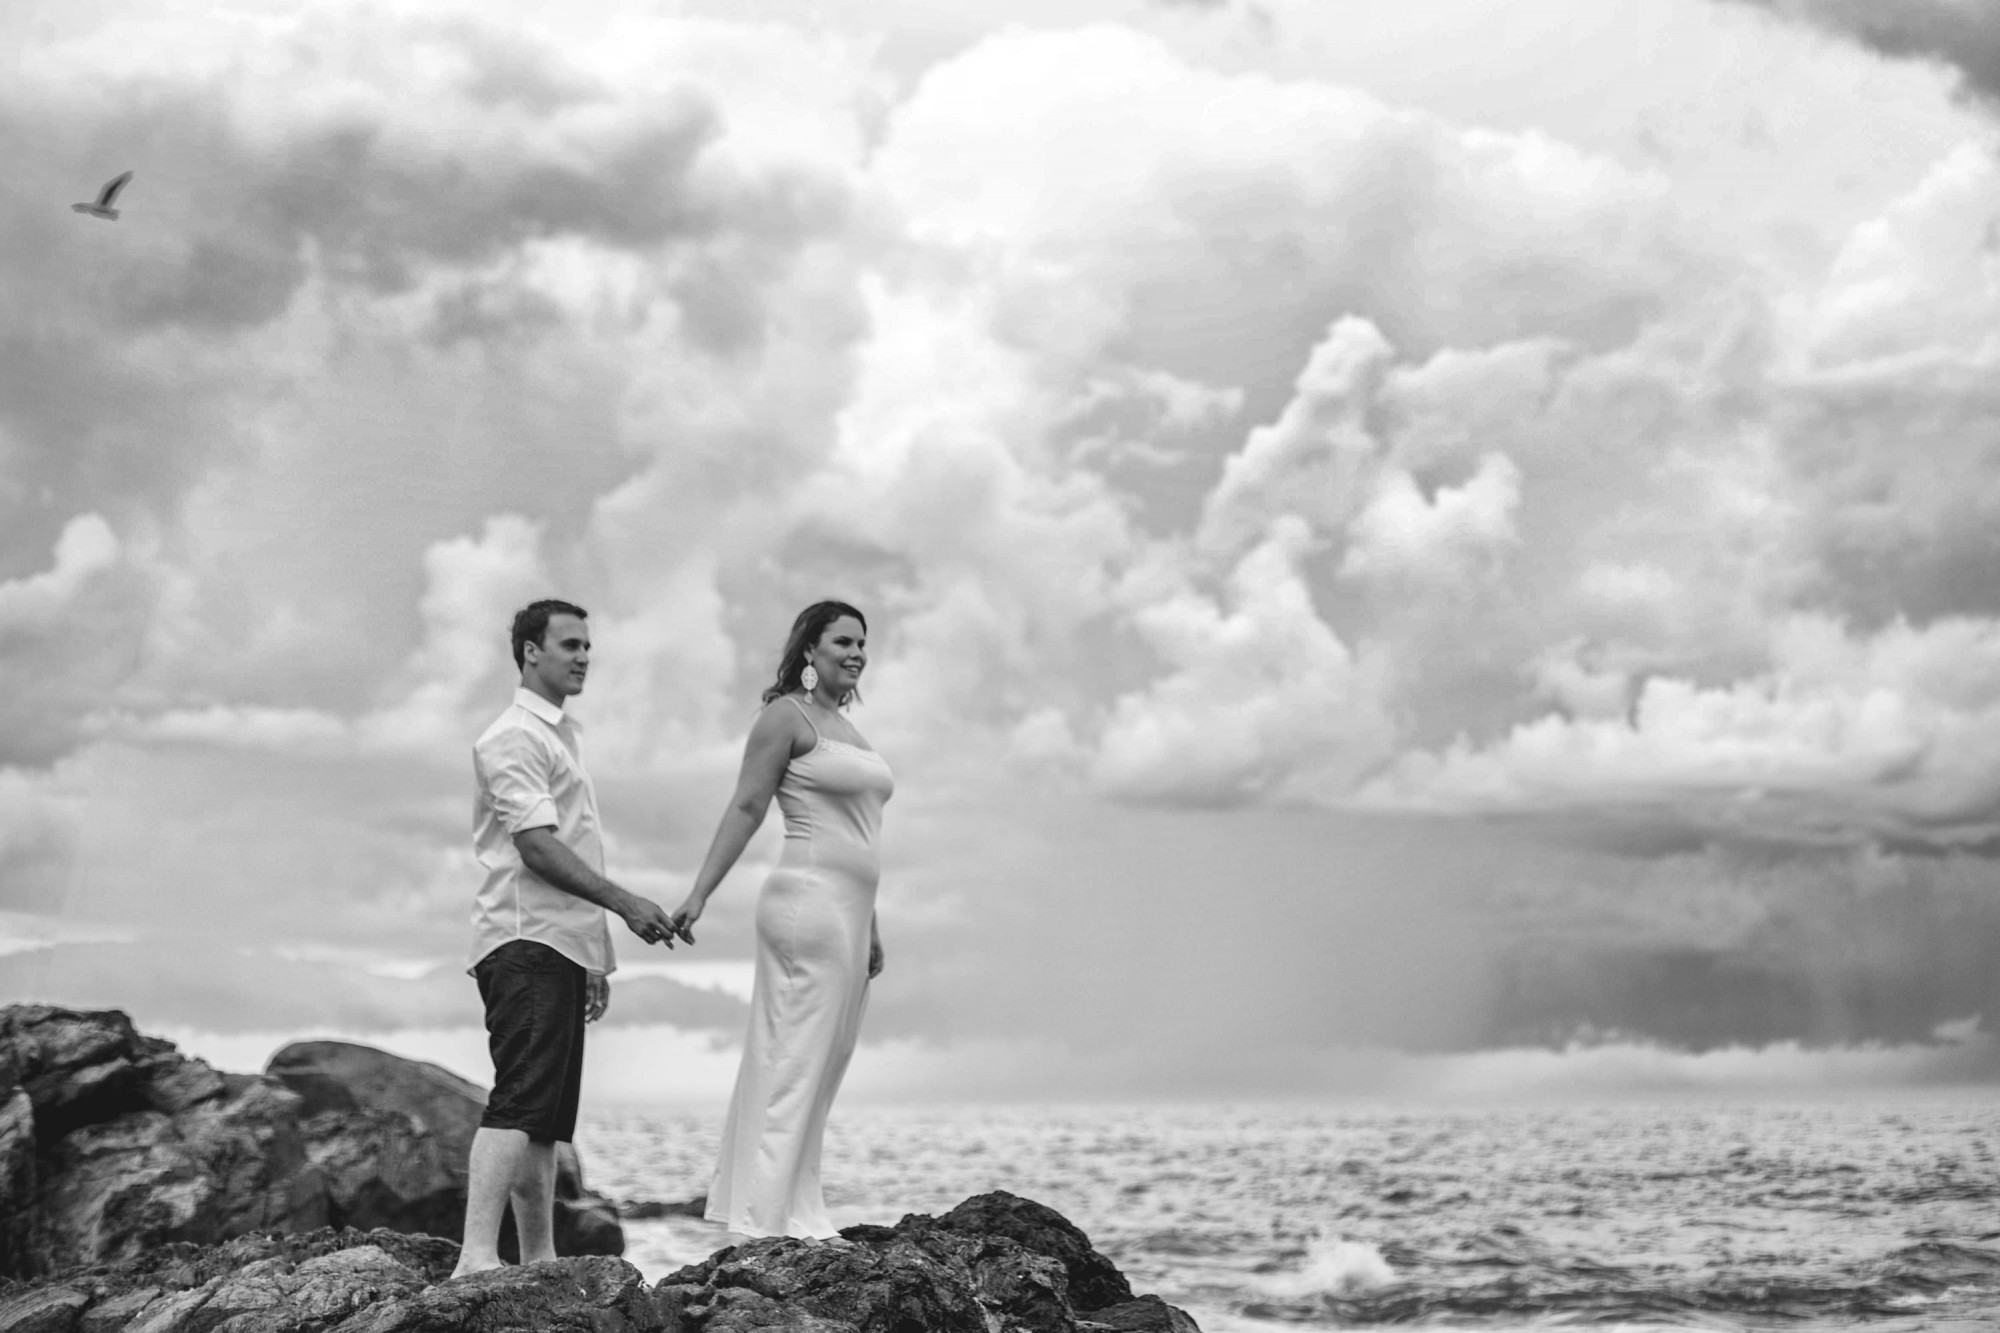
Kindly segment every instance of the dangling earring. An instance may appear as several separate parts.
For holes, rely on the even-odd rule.
[[[803,668],[800,678],[800,682],[806,693],[812,693],[816,688],[819,681],[819,677],[815,667],[809,662]]]

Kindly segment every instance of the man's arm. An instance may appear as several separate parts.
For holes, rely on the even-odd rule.
[[[673,948],[673,929],[666,913],[657,903],[628,891],[588,867],[577,854],[559,840],[553,827],[539,826],[515,833],[512,838],[526,868],[552,887],[595,904],[621,917],[632,931],[648,944],[664,941]]]
[[[556,804],[550,790],[549,771],[553,756],[524,732],[513,728],[485,738],[474,747],[474,763],[481,790],[510,834],[525,867],[550,886],[618,914],[641,939],[651,944],[666,938],[672,927],[657,904],[630,893],[590,868],[556,837]]]

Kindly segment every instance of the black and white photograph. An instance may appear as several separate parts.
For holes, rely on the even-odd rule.
[[[1341,1329],[1961,1333],[2000,1328],[2000,0],[5,0],[0,20],[0,1333],[1255,1333]]]

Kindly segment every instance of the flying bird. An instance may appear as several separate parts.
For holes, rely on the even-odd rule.
[[[117,196],[133,177],[133,171],[127,170],[110,181],[105,185],[94,203],[76,203],[72,205],[73,211],[112,221],[118,220],[119,212],[112,206]]]

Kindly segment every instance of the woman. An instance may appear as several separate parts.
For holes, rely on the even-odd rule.
[[[782,856],[762,886],[756,909],[757,950],[749,1029],[705,1214],[740,1235],[825,1237],[837,1234],[826,1213],[819,1176],[822,1136],[827,1115],[856,1043],[869,981],[882,970],[883,955],[874,915],[880,811],[895,786],[888,767],[843,714],[865,666],[866,623],[859,610],[827,600],[799,614],[749,737],[735,792],[686,901],[672,915],[677,931],[691,943],[691,927],[762,821],[775,794],[786,822]]]

